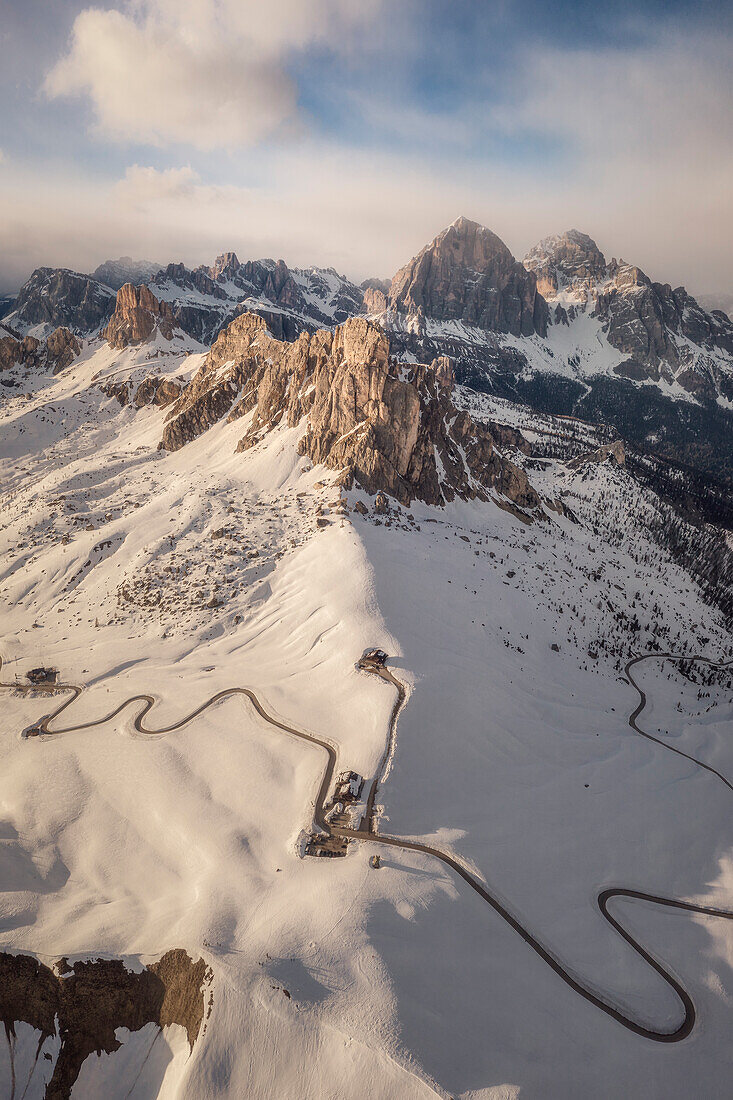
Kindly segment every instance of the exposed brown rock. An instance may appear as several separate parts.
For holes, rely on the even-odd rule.
[[[51,369],[55,375],[69,365],[81,353],[81,346],[77,338],[66,328],[57,328],[44,342],[30,336],[19,339],[9,336],[0,337],[0,371],[7,370],[16,365],[31,369]]]
[[[131,344],[138,344],[149,339],[157,328],[168,341],[172,339],[176,325],[172,310],[168,303],[159,301],[145,284],[137,287],[127,283],[118,291],[115,310],[103,335],[112,347],[121,349]]]
[[[177,400],[181,393],[182,387],[180,383],[168,378],[157,376],[148,376],[134,389],[134,384],[129,380],[114,382],[101,386],[102,391],[110,397],[115,397],[122,406],[132,403],[138,409],[151,405],[165,407]]]
[[[387,296],[382,289],[371,287],[367,287],[364,291],[364,305],[366,313],[371,315],[383,313],[388,308],[388,301]]]
[[[127,380],[122,382],[111,383],[100,387],[107,396],[116,398],[121,406],[125,406],[129,402],[130,384]]]
[[[441,320],[460,320],[490,331],[517,335],[546,334],[548,315],[547,305],[537,289],[534,273],[525,269],[496,235],[477,223],[461,217],[438,236],[393,277],[389,297],[389,308],[399,313],[413,314]]]
[[[139,385],[135,395],[133,403],[138,409],[151,404],[161,407],[165,407],[173,403],[180,395],[182,386],[171,379],[154,376],[148,376]]]
[[[8,335],[0,337],[0,370],[7,370],[15,365],[20,364],[26,367],[34,367],[40,365],[39,350],[41,346],[40,341],[32,337],[28,336],[20,340]]]
[[[46,351],[48,364],[52,366],[54,375],[70,365],[81,352],[81,346],[78,340],[67,327],[59,327],[46,340]]]
[[[405,366],[391,360],[386,332],[362,318],[352,318],[333,332],[304,333],[291,345],[272,338],[260,316],[242,315],[219,336],[201,368],[170,411],[160,447],[174,451],[226,416],[231,420],[252,413],[251,421],[238,446],[241,451],[253,446],[282,419],[292,427],[306,418],[298,450],[313,461],[342,471],[342,484],[354,482],[370,494],[384,492],[406,505],[416,498],[438,505],[457,497],[487,499],[493,488],[523,509],[536,509],[541,503],[523,471],[497,452],[491,426],[475,422],[467,413],[457,411],[451,400],[452,371],[449,361]]]
[[[441,356],[431,362],[431,368],[434,372],[439,386],[445,389],[450,393],[455,383],[455,375],[452,360],[447,356]]]
[[[162,1027],[173,1024],[185,1026],[191,1050],[199,1034],[204,1015],[204,987],[211,979],[211,973],[203,959],[193,962],[184,950],[174,949],[139,972],[128,971],[121,960],[95,959],[68,964],[63,958],[56,965],[56,972],[30,956],[0,953],[0,1017],[9,1041],[15,1036],[16,1025],[22,1021],[40,1032],[40,1042],[58,1033],[61,1044],[52,1075],[45,1092],[45,1100],[68,1100],[85,1059],[92,1053],[114,1052],[122,1045],[114,1035],[117,1027],[137,1031],[150,1022]]]

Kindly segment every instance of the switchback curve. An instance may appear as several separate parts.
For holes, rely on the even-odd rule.
[[[374,800],[380,772],[370,791],[365,827],[356,830],[329,824],[325,818],[325,806],[337,761],[336,749],[331,743],[280,721],[268,713],[252,690],[240,687],[225,689],[212,696],[184,718],[160,729],[144,727],[143,720],[155,704],[153,696],[142,694],[130,697],[103,718],[73,726],[52,730],[49,725],[81,695],[82,687],[61,684],[47,690],[49,694],[58,691],[72,691],[72,696],[38,723],[35,732],[53,736],[102,726],[116,717],[126,708],[137,703],[143,704],[134,718],[134,727],[140,734],[161,735],[178,730],[222,699],[235,695],[246,697],[263,720],[279,730],[319,746],[327,753],[327,763],[315,802],[314,821],[326,833],[421,853],[437,858],[449,867],[478,894],[573,991],[633,1033],[656,1042],[675,1043],[685,1039],[692,1031],[696,1018],[694,1003],[687,990],[621,924],[608,910],[608,902],[615,897],[626,897],[711,916],[733,920],[733,912],[667,898],[621,887],[606,889],[598,895],[597,902],[602,915],[636,952],[675,992],[683,1007],[685,1017],[674,1031],[659,1031],[641,1024],[579,982],[554,954],[550,951],[452,855],[432,846],[419,842],[377,833],[373,829]],[[393,742],[397,718],[405,697],[405,686],[386,669],[365,669],[397,687],[398,697],[390,718],[389,744]],[[634,724],[645,703],[645,695],[628,723],[645,736]],[[39,689],[24,685],[0,683],[0,687],[17,689],[27,692]],[[382,769],[389,754],[389,746],[379,765]],[[627,670],[642,658],[638,658],[627,665]]]
[[[718,662],[698,655],[691,657],[666,653],[656,653],[638,656],[629,661],[625,666],[624,672],[629,681],[639,695],[640,701],[628,720],[630,727],[641,736],[688,760],[717,777],[728,788],[733,792],[733,784],[721,773],[711,766],[673,746],[662,739],[642,730],[637,723],[638,718],[648,703],[646,694],[633,677],[630,670],[641,662],[653,659],[667,659],[675,661],[691,661],[703,663],[715,668],[727,668],[732,664],[733,660]]]

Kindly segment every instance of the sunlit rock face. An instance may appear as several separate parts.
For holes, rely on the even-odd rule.
[[[118,291],[115,311],[103,334],[111,347],[121,349],[132,344],[138,344],[150,339],[157,329],[166,340],[172,339],[176,324],[171,308],[167,303],[158,301],[146,285],[137,286],[127,283]]]
[[[272,338],[262,317],[243,315],[218,337],[200,370],[171,409],[160,447],[175,451],[225,417],[230,420],[253,414],[237,449],[248,450],[281,422],[294,426],[305,422],[298,449],[314,462],[344,471],[344,478],[371,493],[383,491],[406,504],[416,498],[438,505],[456,497],[486,499],[492,489],[523,509],[536,510],[541,503],[522,470],[498,452],[491,426],[475,422],[467,413],[458,411],[452,402],[453,368],[447,359],[405,367],[391,358],[387,333],[364,318],[352,318],[332,332],[303,333],[296,342],[288,343]],[[521,445],[521,437],[511,440],[511,446]]]
[[[440,321],[459,320],[489,331],[523,336],[546,333],[548,313],[546,303],[538,293],[535,275],[518,262],[497,235],[477,223],[461,217],[439,235],[393,277],[389,295],[389,308],[397,313],[420,314]]]

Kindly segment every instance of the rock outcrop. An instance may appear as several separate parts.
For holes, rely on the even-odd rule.
[[[406,505],[416,498],[435,505],[460,497],[487,499],[498,494],[525,513],[540,508],[540,500],[522,470],[498,451],[492,429],[455,408],[451,398],[452,370],[448,361],[402,366],[390,357],[389,339],[383,330],[363,318],[352,318],[333,331],[305,332],[292,344],[276,340],[268,331],[263,318],[244,314],[221,333],[196,376],[170,410],[160,447],[176,450],[222,419],[234,420],[249,415],[249,422],[237,449],[246,451],[280,423],[304,426],[298,449],[314,462],[344,471],[344,484],[353,483],[372,494],[382,491]]]
[[[546,334],[548,315],[546,303],[538,291],[534,274],[517,261],[499,237],[485,227],[461,217],[439,235],[393,277],[389,294],[389,309],[397,313],[420,315],[440,321],[461,321],[488,331],[523,336]]]
[[[383,280],[376,278],[372,278],[363,281],[360,285],[363,295],[363,309],[369,315],[380,314],[388,309],[388,297],[391,284],[389,280]]]
[[[115,296],[111,289],[89,276],[64,269],[39,268],[35,270],[18,294],[13,309],[3,320],[23,335],[30,333],[37,337],[45,337],[56,328],[65,327],[77,335],[87,335],[98,331],[114,310]]]
[[[137,285],[148,281],[160,270],[162,265],[143,260],[136,260],[128,256],[123,256],[116,260],[108,260],[99,265],[92,274],[93,278],[116,291],[128,282]]]
[[[15,1040],[17,1024],[27,1024],[39,1034],[39,1048],[48,1039],[58,1037],[59,1049],[45,1092],[46,1100],[68,1100],[85,1059],[93,1054],[112,1053],[122,1046],[116,1034],[119,1028],[137,1032],[150,1022],[160,1027],[178,1023],[186,1029],[190,1050],[198,1039],[205,1012],[204,990],[212,974],[202,958],[195,962],[182,949],[175,949],[138,971],[128,970],[120,959],[92,959],[68,964],[66,959],[59,959],[53,969],[27,955],[0,952],[0,1017],[9,1043]]]
[[[127,282],[117,293],[115,312],[103,333],[110,346],[120,349],[149,340],[157,331],[167,340],[171,340],[177,326],[171,308],[167,303],[159,301],[145,284],[137,287]]]
[[[46,341],[46,362],[55,375],[68,366],[77,358],[81,351],[81,344],[74,334],[67,328],[62,327],[57,329],[49,335]]]
[[[66,328],[59,328],[54,331],[43,341],[30,336],[20,339],[10,336],[0,337],[0,372],[5,372],[16,366],[31,370],[51,370],[54,375],[68,367],[81,352],[81,344],[75,335]]]
[[[580,311],[588,311],[600,320],[609,344],[626,357],[613,368],[618,376],[636,381],[675,382],[697,397],[714,399],[720,394],[729,398],[733,395],[733,363],[725,364],[733,354],[733,323],[722,313],[708,313],[681,287],[674,289],[668,284],[655,283],[638,267],[616,259],[607,262],[595,242],[587,235],[572,230],[564,234],[546,239],[529,252],[523,263],[533,273],[551,305],[557,303],[554,315],[556,323],[571,324]]]
[[[145,378],[137,385],[130,381],[119,381],[110,383],[101,387],[103,392],[112,397],[116,398],[120,405],[124,406],[130,404],[139,409],[151,405],[162,408],[166,407],[178,399],[182,390],[181,383],[167,377],[151,375]]]

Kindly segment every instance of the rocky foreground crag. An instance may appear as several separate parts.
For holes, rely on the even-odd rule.
[[[10,372],[15,368],[20,368],[21,372],[27,371],[50,370],[53,374],[57,374],[72,363],[81,352],[81,343],[69,329],[62,327],[55,330],[43,341],[29,335],[19,339],[11,335],[0,335],[0,376]],[[16,380],[9,378],[0,378],[1,382],[6,385],[16,385]]]
[[[127,282],[117,293],[115,309],[107,327],[102,334],[111,347],[121,349],[150,340],[157,330],[165,340],[171,341],[178,326],[170,306],[156,298],[146,285],[135,286]]]
[[[298,449],[312,461],[342,471],[343,484],[355,484],[369,493],[384,492],[407,506],[414,499],[440,505],[456,498],[496,499],[525,513],[538,513],[542,503],[522,470],[501,453],[500,447],[529,448],[519,433],[478,422],[454,406],[451,396],[453,373],[449,360],[406,366],[391,358],[389,340],[384,331],[364,318],[352,318],[332,331],[303,332],[294,343],[274,339],[261,316],[246,314],[232,322],[218,338],[199,371],[169,411],[160,448],[177,450],[219,421],[249,418],[237,448],[247,450],[278,425],[303,426]]]
[[[186,1029],[190,1050],[199,1036],[205,1013],[205,987],[211,983],[212,973],[202,958],[195,962],[181,949],[172,949],[157,962],[148,964],[139,971],[128,970],[120,959],[91,959],[70,964],[62,957],[52,968],[40,962],[33,956],[0,952],[0,1018],[8,1043],[14,1045],[19,1025],[27,1025],[38,1033],[38,1057],[46,1040],[57,1038],[60,1046],[53,1070],[44,1092],[45,1100],[69,1100],[84,1062],[92,1054],[112,1053],[122,1047],[116,1033],[121,1029],[136,1032],[150,1023],[162,1028],[176,1023]]]

